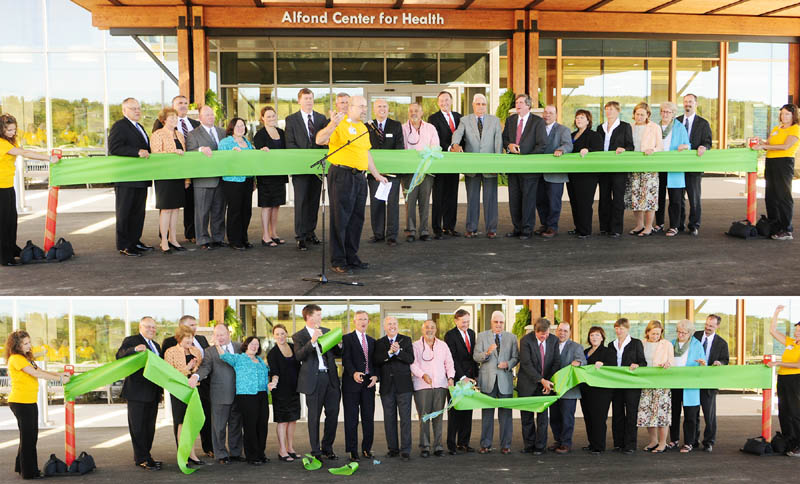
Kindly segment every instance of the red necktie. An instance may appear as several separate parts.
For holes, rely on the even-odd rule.
[[[520,116],[517,128],[515,144],[519,145],[520,142],[523,129],[523,118],[521,117]]]
[[[367,343],[365,337],[365,336],[362,332],[361,337],[361,343],[363,351],[365,358],[365,373],[369,375],[369,367],[368,348]]]
[[[450,127],[451,132],[452,134],[455,130],[456,129],[451,113],[448,113],[447,115],[449,127]]]
[[[468,333],[466,332],[464,332],[465,342],[468,353],[471,353],[471,348]]]
[[[181,119],[180,122],[181,126],[181,130],[184,137],[184,140],[188,135],[188,128],[184,119]]]

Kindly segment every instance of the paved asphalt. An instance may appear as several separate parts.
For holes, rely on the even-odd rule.
[[[677,296],[758,295],[796,295],[800,282],[800,242],[734,239],[724,234],[733,220],[744,218],[744,200],[704,200],[702,229],[698,238],[683,233],[671,239],[661,234],[642,239],[625,235],[616,240],[598,236],[580,241],[565,233],[573,227],[568,202],[564,202],[560,235],[550,240],[539,238],[523,241],[501,237],[511,226],[507,203],[500,203],[499,239],[490,240],[482,233],[478,239],[461,238],[407,243],[402,236],[396,248],[368,242],[371,232],[368,211],[359,254],[371,267],[348,276],[328,272],[328,278],[365,284],[360,287],[330,283],[319,287],[300,278],[317,276],[320,271],[321,246],[314,246],[307,252],[297,251],[292,240],[293,214],[291,207],[281,210],[279,232],[288,242],[276,248],[260,247],[260,220],[255,209],[248,236],[257,246],[245,252],[223,249],[207,252],[187,243],[188,251],[164,256],[156,250],[141,258],[124,258],[115,251],[114,224],[89,235],[71,234],[75,231],[114,216],[108,212],[64,213],[58,217],[57,235],[72,241],[77,257],[67,262],[0,268],[0,295],[105,295],[272,296],[414,296],[593,296],[664,295]],[[22,246],[29,238],[42,245],[44,217],[20,223],[18,241]],[[157,212],[147,212],[144,242],[157,246]],[[466,205],[459,205],[458,231],[462,231]],[[632,214],[626,211],[625,230],[634,226]]]

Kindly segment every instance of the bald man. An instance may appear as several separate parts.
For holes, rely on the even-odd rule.
[[[350,100],[347,115],[336,113],[326,127],[317,133],[315,142],[319,145],[329,144],[329,153],[342,149],[327,159],[331,164],[328,175],[330,212],[331,263],[333,272],[351,274],[353,269],[366,269],[370,266],[358,257],[359,244],[364,223],[367,188],[366,172],[369,171],[378,183],[388,183],[387,179],[376,170],[370,151],[371,145],[366,126],[361,121],[366,112],[367,102],[363,96],[353,96]]]

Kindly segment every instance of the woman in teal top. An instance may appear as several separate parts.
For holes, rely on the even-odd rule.
[[[269,368],[260,357],[261,347],[259,339],[254,336],[249,336],[242,345],[242,353],[238,354],[224,353],[221,347],[217,346],[221,359],[233,367],[236,374],[236,394],[235,401],[243,417],[244,441],[244,448],[247,461],[253,465],[260,465],[270,461],[265,454],[269,414],[269,409],[267,392],[273,389],[278,383],[268,383]]]
[[[659,182],[659,200],[656,215],[656,224],[660,229],[664,224],[664,210],[667,190],[669,194],[669,204],[668,209],[670,226],[665,235],[671,238],[679,233],[679,225],[682,221],[680,217],[680,210],[685,188],[684,172],[671,172],[667,173],[661,172]],[[662,102],[660,106],[661,121],[659,125],[662,131],[663,151],[681,151],[690,149],[690,142],[687,131],[683,124],[675,119],[678,109],[673,102]]]
[[[672,389],[672,423],[670,427],[670,441],[667,449],[677,449],[680,438],[680,423],[681,409],[683,409],[684,417],[683,429],[685,446],[681,447],[680,452],[685,453],[691,452],[698,444],[694,441],[696,436],[697,422],[699,421],[700,405],[699,389]],[[674,355],[674,366],[706,366],[705,355],[701,342],[693,336],[693,323],[688,320],[680,320],[677,325],[677,339],[673,341]]]
[[[222,176],[222,183],[223,191],[227,205],[226,230],[229,244],[232,249],[243,250],[254,247],[248,241],[247,233],[252,213],[252,194],[254,187],[254,178],[242,176]],[[255,149],[245,137],[247,130],[245,121],[241,118],[235,117],[229,123],[226,131],[227,137],[219,141],[218,150],[229,150],[238,151]]]

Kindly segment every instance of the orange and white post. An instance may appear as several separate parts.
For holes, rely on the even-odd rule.
[[[56,221],[57,215],[58,197],[59,187],[50,187],[48,193],[48,199],[44,240],[44,249],[45,253],[54,245],[55,241]],[[55,149],[52,151],[52,155],[58,156],[60,161],[62,154],[61,150]]]
[[[67,401],[65,398],[65,461],[68,467],[75,460],[76,452],[75,428],[74,424],[75,420],[75,405],[74,400]],[[71,376],[74,375],[74,366],[70,365],[65,365],[63,370]]]
[[[768,389],[763,389],[762,396],[762,437],[767,441],[771,441],[772,429],[772,387]],[[772,361],[773,359],[772,355],[764,355],[763,359],[763,363],[766,364]]]

